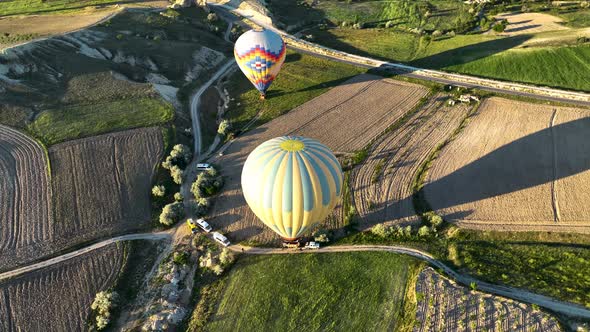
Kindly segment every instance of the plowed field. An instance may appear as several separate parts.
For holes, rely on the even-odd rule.
[[[531,305],[518,302],[508,299],[479,292],[460,286],[436,273],[432,268],[428,267],[421,272],[416,283],[416,289],[418,304],[416,317],[417,321],[414,331],[418,332],[433,331],[536,331],[562,331],[556,319],[547,313],[533,309]]]
[[[486,229],[515,230],[537,230],[590,231],[590,208],[586,203],[590,197],[590,193],[587,189],[590,181],[590,110],[578,109],[520,102],[494,97],[484,101],[477,113],[459,136],[442,150],[429,172],[424,190],[429,204],[448,220],[455,221],[464,226]]]
[[[90,306],[96,293],[110,288],[116,279],[123,263],[123,244],[114,244],[109,246],[89,253],[50,267],[46,268],[0,283],[0,331],[10,332],[15,331],[84,331],[88,329],[86,325],[90,312]]]
[[[27,258],[27,253],[31,250],[39,249],[44,246],[44,242],[52,238],[53,234],[53,221],[51,211],[51,192],[48,184],[47,167],[48,163],[43,148],[36,142],[24,134],[9,127],[0,125],[0,269]]]

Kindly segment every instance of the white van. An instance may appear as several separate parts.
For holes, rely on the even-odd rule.
[[[196,223],[201,229],[208,233],[211,232],[212,228],[211,227],[204,219],[201,218],[197,220]]]
[[[212,169],[212,166],[210,164],[206,163],[198,163],[196,167],[198,171],[199,170],[208,170]]]
[[[221,244],[226,247],[230,245],[230,241],[225,236],[218,232],[214,232],[213,235],[213,239]]]

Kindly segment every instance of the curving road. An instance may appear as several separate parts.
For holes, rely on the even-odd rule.
[[[196,91],[191,98],[190,105],[190,111],[192,120],[192,124],[194,141],[194,155],[198,157],[201,153],[202,148],[201,131],[200,126],[198,109],[200,102],[201,97],[204,92],[218,79],[229,70],[231,66],[236,62],[233,58],[227,62],[213,74],[213,76]]]
[[[167,232],[151,233],[146,233],[132,234],[114,237],[91,245],[65,254],[39,262],[9,271],[0,274],[0,281],[18,276],[30,272],[44,268],[76,257],[92,251],[120,241],[137,240],[159,240],[171,238],[172,234],[172,231],[165,231]]]
[[[426,252],[417,249],[399,246],[366,245],[344,246],[331,246],[325,247],[315,250],[302,250],[248,247],[237,245],[233,245],[228,248],[235,252],[247,254],[262,255],[285,254],[320,253],[352,252],[371,251],[382,251],[408,255],[420,259],[441,270],[451,278],[461,284],[468,286],[475,281],[478,290],[523,302],[536,304],[549,310],[570,316],[579,318],[590,319],[590,310],[582,306],[557,300],[549,297],[529,292],[521,289],[496,285],[481,281],[468,275],[462,274],[452,269]]]

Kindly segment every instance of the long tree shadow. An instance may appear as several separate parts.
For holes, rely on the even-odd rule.
[[[578,174],[590,169],[590,121],[590,116],[554,126],[526,136],[501,147],[441,178],[425,185],[423,189],[433,209],[442,209],[511,193],[544,184]],[[555,157],[552,151],[557,151]]]

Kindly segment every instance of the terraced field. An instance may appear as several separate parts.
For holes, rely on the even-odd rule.
[[[47,240],[52,238],[54,230],[51,209],[51,189],[48,184],[47,168],[48,164],[44,150],[39,144],[24,134],[6,126],[0,125],[0,256],[0,270],[28,258],[27,256],[30,252],[43,249]]]
[[[90,306],[97,292],[108,289],[112,286],[118,275],[123,263],[123,244],[114,244],[109,246],[69,260],[57,265],[46,268],[0,283],[0,330],[5,332],[20,331],[88,331],[87,322],[90,311]]]
[[[377,223],[394,223],[414,221],[417,217],[412,203],[413,182],[419,168],[434,148],[451,135],[472,107],[464,104],[458,104],[452,107],[445,106],[448,97],[440,93],[431,97],[401,128],[379,138],[372,148],[367,159],[353,170],[351,177],[351,187],[354,194],[354,203],[359,214],[358,220],[363,228],[367,228]]]
[[[156,167],[163,155],[163,146],[161,130],[157,127],[125,131],[72,141],[53,146],[48,150],[52,166],[52,182],[56,233],[62,240],[70,243],[132,230],[136,230],[150,224],[150,195],[151,181]]]
[[[437,331],[550,331],[563,331],[556,319],[547,313],[535,309],[530,305],[521,303],[508,299],[479,292],[458,285],[437,273],[432,268],[427,267],[419,274],[416,289],[418,301],[416,317],[417,323],[414,328],[414,332]]]
[[[211,214],[211,220],[215,227],[231,232],[230,237],[235,241],[249,239],[261,242],[275,241],[277,237],[265,228],[247,206],[243,198],[240,185],[241,169],[248,154],[259,144],[268,139],[284,135],[300,135],[317,139],[335,151],[351,152],[363,147],[389,126],[413,108],[428,91],[424,86],[390,80],[370,75],[361,75],[353,78],[282,116],[248,132],[233,143],[216,162],[223,167],[222,172],[226,180],[224,191],[217,200]],[[341,227],[340,218],[329,218],[326,222],[331,227]]]
[[[494,97],[484,101],[478,112],[460,135],[443,150],[430,169],[424,191],[429,204],[447,219],[463,226],[481,229],[516,230],[533,230],[590,231],[590,209],[586,203],[590,197],[586,189],[590,180],[590,157],[588,153],[590,138],[590,110],[569,108],[520,102]]]

